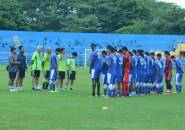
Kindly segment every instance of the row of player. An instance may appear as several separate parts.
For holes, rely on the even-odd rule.
[[[167,89],[166,93],[171,95],[172,91],[172,83],[171,85],[172,77],[173,63],[175,64],[176,72],[176,89],[177,93],[182,93],[182,80],[184,71],[181,62],[184,57],[182,53],[178,58],[172,57],[168,51],[164,51],[164,59],[161,53],[155,54],[154,52],[150,53],[142,51],[144,50],[128,51],[128,47],[124,47],[118,51],[110,45],[107,46],[107,50],[102,52],[100,55],[96,49],[96,44],[91,45],[92,52],[90,60],[91,61],[90,68],[90,72],[92,80],[92,96],[100,96],[100,78],[101,76],[104,92],[104,96],[112,97],[113,96],[134,96],[139,95],[143,96],[151,93],[154,94],[163,94],[163,79],[165,80]]]
[[[52,54],[52,50],[51,48],[47,48],[47,50],[43,57],[42,56],[42,46],[38,45],[37,50],[33,53],[32,60],[31,74],[33,78],[32,81],[32,90],[40,90],[39,83],[39,79],[41,71],[45,72],[44,73],[44,79],[45,79],[42,86],[43,89],[48,90],[48,89],[52,92],[56,90],[56,88],[60,90],[61,89],[63,88],[64,81],[66,73],[67,71],[67,80],[66,84],[67,88],[65,89],[69,89],[72,90],[74,82],[76,75],[75,58],[78,54],[76,52],[72,52],[70,57],[66,60],[65,55],[65,48],[58,48],[55,50],[55,54]],[[21,91],[23,90],[22,83],[23,85],[23,80],[25,76],[25,73],[27,69],[27,65],[26,60],[25,51],[23,46],[19,46],[19,53],[20,54],[16,55],[16,48],[11,48],[11,53],[9,57],[9,65],[7,66],[7,70],[9,73],[9,91],[13,92],[16,91]],[[16,81],[15,86],[14,83],[15,79]]]

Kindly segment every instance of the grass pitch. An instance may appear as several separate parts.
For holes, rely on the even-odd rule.
[[[91,91],[91,81],[88,75],[88,70],[84,69],[78,69],[77,73],[76,88],[72,91],[65,91],[60,93],[38,92],[31,92],[31,78],[30,73],[28,70],[24,85],[25,92],[21,92],[11,93],[7,91],[7,87],[8,75],[5,69],[5,66],[1,65],[0,70],[0,130],[185,130],[185,92],[181,95],[176,94],[169,96],[164,95],[160,96],[131,97],[127,98],[114,98],[108,100],[102,97],[90,97]],[[42,78],[39,80],[42,81]]]

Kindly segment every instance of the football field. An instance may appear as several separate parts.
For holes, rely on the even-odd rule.
[[[157,95],[141,97],[115,98],[110,99],[106,99],[103,97],[91,97],[91,81],[89,77],[87,69],[79,68],[77,71],[77,78],[75,88],[73,91],[63,91],[59,93],[39,92],[35,92],[31,91],[31,78],[29,70],[24,83],[24,91],[11,93],[7,91],[8,76],[4,66],[0,64],[0,130],[185,130],[185,92],[181,95],[175,94],[171,96],[162,95],[162,96]],[[103,111],[102,107],[109,108],[104,110]],[[40,81],[44,80],[41,77]]]

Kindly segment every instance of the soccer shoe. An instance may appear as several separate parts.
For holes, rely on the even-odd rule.
[[[10,88],[9,91],[10,92],[16,92],[18,91],[14,88]]]
[[[19,91],[24,91],[23,87],[19,87]]]

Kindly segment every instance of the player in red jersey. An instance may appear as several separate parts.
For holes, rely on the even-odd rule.
[[[165,78],[167,89],[167,94],[171,94],[172,92],[172,87],[171,83],[172,77],[172,62],[173,62],[170,56],[170,53],[167,51],[164,52],[166,60],[165,73]]]
[[[123,70],[123,75],[122,90],[122,95],[125,96],[129,96],[129,88],[128,90],[129,84],[129,77],[131,65],[131,57],[128,51],[127,47],[124,47],[122,48],[124,57],[123,58],[123,67],[124,65]]]

